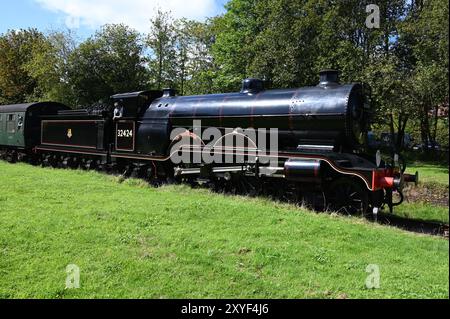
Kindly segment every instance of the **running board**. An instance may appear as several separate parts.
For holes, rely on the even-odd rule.
[[[248,166],[233,166],[231,167],[214,167],[208,171],[211,173],[216,174],[239,172],[249,172]],[[279,167],[259,167],[259,176],[263,176],[278,177],[283,178],[284,176],[283,172],[285,168]],[[202,175],[202,168],[174,168],[174,176],[197,175]]]

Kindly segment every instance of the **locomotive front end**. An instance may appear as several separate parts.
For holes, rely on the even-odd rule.
[[[372,183],[372,189],[374,192],[379,191],[384,191],[383,205],[388,205],[390,211],[392,214],[393,207],[398,206],[404,202],[403,190],[406,183],[414,183],[417,187],[419,180],[419,173],[411,174],[405,173],[406,169],[406,165],[399,155],[395,154],[392,159],[390,165],[385,164],[383,168],[379,168],[382,163],[380,151],[377,151],[376,158],[377,169],[373,170]],[[398,193],[398,200],[394,202],[394,193]]]

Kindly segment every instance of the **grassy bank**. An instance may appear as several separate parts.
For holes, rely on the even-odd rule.
[[[408,233],[397,229],[371,224],[360,219],[317,214],[291,206],[258,199],[224,196],[180,186],[173,186],[156,189],[147,187],[143,182],[134,180],[121,181],[117,178],[88,172],[46,169],[0,162],[0,298],[252,298],[449,298],[449,251],[448,240]],[[80,269],[80,289],[65,289],[66,268],[68,264],[76,264]],[[380,289],[368,289],[364,283],[367,277],[366,266],[376,264],[380,270]]]
[[[400,206],[395,208],[394,213],[397,215],[410,218],[442,222],[449,223],[448,195],[449,189],[449,177],[448,166],[435,164],[416,162],[408,167],[407,172],[413,174],[418,170],[420,182],[418,186],[409,186],[405,191],[405,198],[406,202]]]
[[[440,222],[449,223],[449,208],[444,206],[438,206],[425,203],[421,202],[415,203],[404,203],[399,206],[394,208],[394,214],[400,216],[413,219],[418,219],[428,221],[433,221]]]
[[[429,164],[429,163],[416,162],[407,166],[407,172],[411,173],[415,173],[415,170],[419,172],[420,181],[425,184],[428,183],[445,185],[449,186],[449,169],[448,165]]]

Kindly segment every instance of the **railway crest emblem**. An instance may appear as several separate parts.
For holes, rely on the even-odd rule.
[[[68,129],[67,133],[67,137],[70,139],[73,135],[72,133],[72,129]]]

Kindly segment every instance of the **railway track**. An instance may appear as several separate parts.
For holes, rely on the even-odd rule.
[[[418,233],[426,234],[443,237],[449,239],[449,224],[431,221],[417,220],[407,218],[384,213],[379,213],[376,222],[380,224],[387,225],[399,228],[408,231]]]

